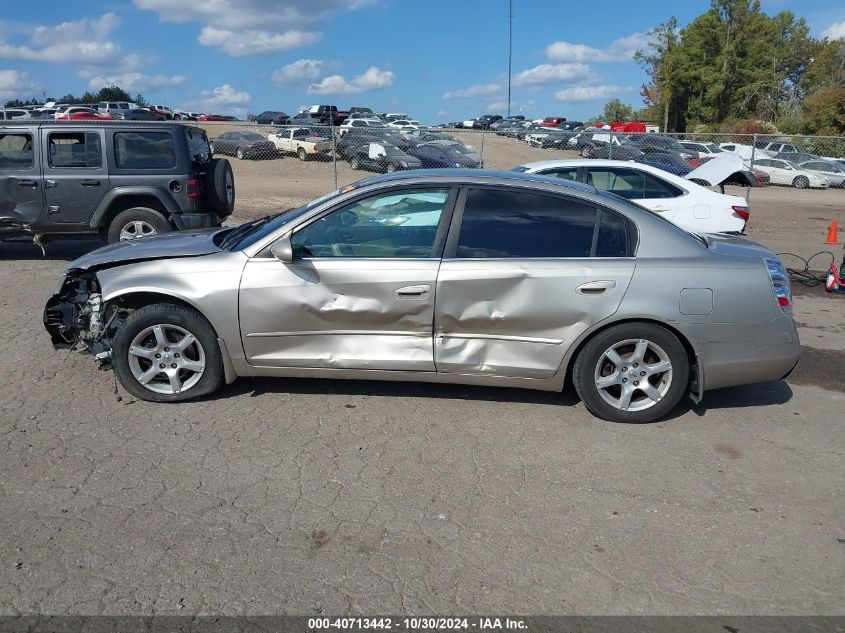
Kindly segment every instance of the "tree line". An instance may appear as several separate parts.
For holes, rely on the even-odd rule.
[[[118,101],[131,102],[141,106],[148,105],[142,94],[137,94],[133,97],[129,93],[117,86],[108,86],[101,89],[97,92],[87,91],[80,96],[76,96],[69,93],[60,98],[46,97],[43,102],[56,102],[76,104],[91,104],[108,101]],[[35,99],[24,100],[18,99],[11,99],[5,103],[5,107],[20,107],[28,105],[39,105],[42,103]]]

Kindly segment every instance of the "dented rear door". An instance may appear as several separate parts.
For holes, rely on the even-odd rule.
[[[573,198],[517,188],[479,187],[461,191],[437,282],[435,313],[435,361],[438,372],[547,379],[557,372],[568,348],[587,328],[615,313],[633,275],[634,263],[630,222],[616,214]]]

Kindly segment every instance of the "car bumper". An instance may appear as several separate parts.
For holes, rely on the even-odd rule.
[[[218,226],[221,220],[217,215],[209,213],[207,214],[200,213],[196,214],[188,214],[182,213],[180,214],[173,214],[171,218],[176,226],[180,230],[185,230],[207,228]]]
[[[692,337],[699,341],[699,354],[704,376],[704,390],[708,390],[783,379],[793,370],[799,359],[800,343],[796,326],[791,317],[783,316],[765,324],[710,324],[693,327]]]

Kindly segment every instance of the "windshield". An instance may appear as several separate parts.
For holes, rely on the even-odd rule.
[[[705,145],[709,151],[713,153],[722,153],[723,151],[724,150],[717,145],[713,143],[709,143]]]
[[[392,146],[385,146],[385,150],[387,155],[394,156],[399,156],[404,155],[404,152],[397,148]]]

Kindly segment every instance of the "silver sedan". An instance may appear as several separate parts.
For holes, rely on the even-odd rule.
[[[55,346],[85,349],[113,368],[125,389],[145,401],[172,402],[207,396],[239,377],[266,376],[400,380],[562,390],[569,377],[588,409],[598,417],[621,422],[646,422],[668,415],[686,394],[699,401],[705,390],[784,378],[798,362],[799,341],[791,313],[792,298],[786,273],[777,255],[758,245],[737,237],[692,235],[637,204],[579,183],[511,172],[431,170],[399,173],[360,181],[299,208],[232,228],[170,234],[110,245],[72,262],[43,316]]]

